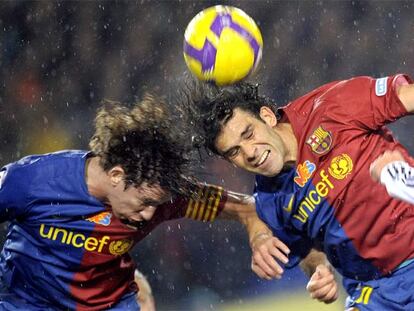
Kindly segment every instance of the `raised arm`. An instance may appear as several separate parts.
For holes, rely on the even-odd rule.
[[[409,113],[413,113],[414,111],[414,84],[408,84],[406,85],[402,85],[398,87],[397,92],[399,98],[402,103],[406,109]]]
[[[154,297],[153,296],[151,287],[147,279],[140,271],[136,269],[134,275],[134,280],[138,287],[138,292],[136,296],[137,302],[138,302],[140,307],[140,311],[154,311],[156,310]]]
[[[395,150],[391,151],[386,151],[373,162],[370,164],[370,173],[373,180],[380,183],[385,186],[389,195],[397,199],[405,201],[411,204],[414,204],[414,168],[409,165],[399,151]]]
[[[281,278],[283,271],[281,263],[286,264],[288,260],[287,256],[290,251],[288,247],[276,237],[274,237],[271,230],[257,217],[254,199],[253,196],[227,191],[220,187],[212,185],[200,184],[198,194],[196,198],[188,199],[179,199],[171,203],[171,204],[180,209],[181,216],[200,221],[213,221],[216,219],[226,219],[239,221],[244,225],[247,231],[252,251],[252,261],[251,265],[252,269],[258,276],[269,280],[273,278]]]

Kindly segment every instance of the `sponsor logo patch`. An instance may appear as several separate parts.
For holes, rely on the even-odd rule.
[[[316,169],[316,165],[308,160],[306,160],[303,164],[299,164],[296,169],[296,175],[294,178],[295,183],[299,185],[301,187],[303,187],[310,178],[315,170]]]
[[[129,251],[132,247],[133,245],[133,241],[130,239],[124,239],[122,240],[112,241],[109,246],[109,251],[112,255],[119,256],[124,254]]]
[[[304,224],[308,221],[310,216],[323,204],[330,192],[334,189],[337,182],[333,179],[341,180],[347,177],[352,172],[353,168],[352,159],[346,154],[342,154],[333,158],[328,168],[328,173],[325,169],[321,169],[314,177],[314,189],[311,189],[302,200],[297,202],[297,208],[292,216],[294,218]],[[292,195],[287,207],[283,207],[284,210],[288,212],[292,211],[293,199]]]
[[[110,236],[105,235],[99,238],[97,237],[89,237],[84,234],[78,232],[66,230],[67,229],[52,226],[48,226],[44,224],[40,224],[39,233],[41,237],[45,239],[59,242],[65,245],[70,245],[76,248],[84,248],[86,251],[102,253],[105,245],[107,245],[110,240]]]
[[[298,208],[296,212],[292,217],[298,220],[302,223],[306,223],[309,218],[320,205],[324,202],[325,198],[331,190],[335,188],[334,184],[331,181],[329,176],[324,169],[319,171],[319,181],[315,184],[315,188],[309,191],[305,197],[298,204]]]
[[[375,92],[377,96],[384,96],[387,92],[387,83],[388,77],[383,77],[385,78],[380,78],[376,80],[375,88]]]
[[[312,135],[308,138],[306,142],[311,148],[313,152],[321,155],[326,153],[330,150],[332,143],[332,136],[330,132],[322,128],[322,126],[319,126],[318,128],[313,131]]]
[[[106,211],[93,216],[86,218],[86,220],[94,223],[106,226],[110,225],[111,221],[112,214],[110,212],[106,212]]]
[[[342,155],[337,156],[332,159],[330,166],[328,169],[330,175],[336,179],[341,180],[347,177],[351,172],[353,168],[353,163],[351,158],[346,154],[342,154]]]

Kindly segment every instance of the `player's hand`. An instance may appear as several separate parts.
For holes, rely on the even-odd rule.
[[[135,282],[137,283],[139,290],[136,298],[140,306],[140,310],[143,311],[154,311],[156,310],[154,298],[153,297],[151,288],[147,280],[143,274],[139,271],[135,269]]]
[[[386,165],[391,162],[398,161],[404,161],[404,157],[403,156],[399,151],[396,150],[392,151],[386,151],[370,164],[370,174],[372,179],[377,182],[380,180],[381,172],[385,165]]]
[[[306,287],[306,288],[310,294],[311,298],[316,299],[320,301],[328,304],[334,302],[338,297],[338,287],[332,269],[328,266],[320,264],[316,268],[316,269]]]
[[[252,260],[251,267],[254,272],[261,278],[265,279],[270,280],[274,278],[280,279],[284,271],[280,263],[280,262],[284,264],[288,263],[288,255],[290,251],[288,247],[282,242],[277,238],[273,236],[269,233],[262,233],[257,235],[251,242],[252,254]]]

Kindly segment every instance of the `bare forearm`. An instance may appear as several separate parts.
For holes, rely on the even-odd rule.
[[[253,197],[248,195],[232,192],[226,192],[226,201],[220,217],[228,219],[235,219],[242,223],[245,227],[249,237],[250,244],[252,251],[252,269],[258,276],[269,280],[273,278],[281,278],[283,271],[280,263],[286,264],[288,261],[289,248],[281,241],[276,237],[274,237],[270,229],[258,217],[256,213],[255,202]]]
[[[245,227],[249,236],[250,245],[252,246],[259,240],[263,238],[267,238],[272,236],[272,232],[270,230],[258,217],[256,213],[254,198],[250,195],[227,191],[227,200],[225,204],[222,212],[218,218],[225,219],[233,219],[238,221],[242,223]]]
[[[406,109],[409,113],[413,113],[414,111],[414,84],[411,84],[407,85],[403,85],[397,88],[397,93],[400,100]]]
[[[224,197],[226,198],[226,202],[225,202],[223,210],[219,217],[223,219],[231,219],[238,220],[244,223],[244,220],[250,216],[256,213],[255,208],[255,204],[253,196],[246,194],[239,193],[230,191],[225,191]]]

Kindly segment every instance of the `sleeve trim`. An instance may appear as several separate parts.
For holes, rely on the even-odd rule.
[[[194,220],[207,222],[208,221],[213,221],[217,216],[221,210],[223,204],[219,204],[224,201],[225,197],[223,194],[223,188],[214,186],[209,186],[201,188],[198,192],[198,199],[190,199],[188,203],[185,215],[186,218],[189,218]]]

